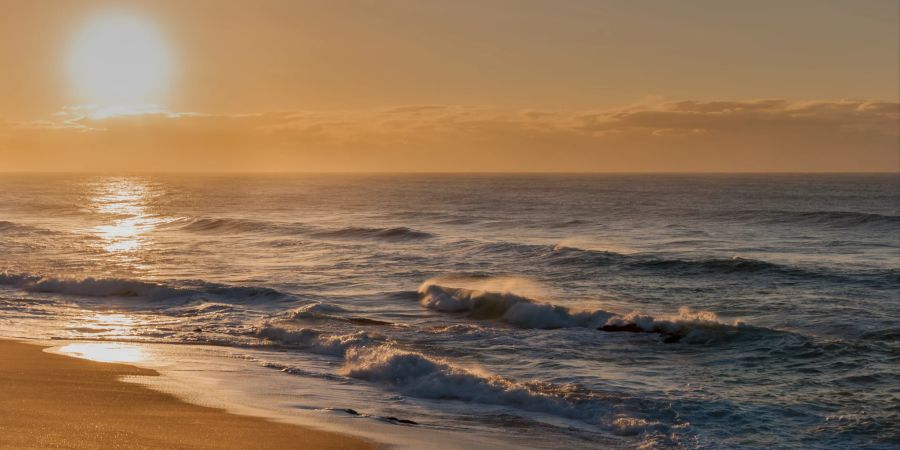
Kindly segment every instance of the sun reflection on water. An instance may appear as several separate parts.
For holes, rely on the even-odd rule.
[[[136,330],[147,325],[147,322],[138,318],[124,314],[96,313],[89,313],[74,318],[66,325],[66,329],[70,331],[70,337],[79,338],[101,338],[105,339],[116,338],[130,338],[136,336]]]
[[[102,249],[109,253],[125,254],[139,251],[149,243],[146,234],[152,231],[163,221],[155,214],[150,213],[148,209],[153,193],[150,186],[143,180],[135,178],[112,178],[98,184],[94,193],[90,200],[92,209],[112,222],[98,225],[93,228],[94,234],[102,240]]]

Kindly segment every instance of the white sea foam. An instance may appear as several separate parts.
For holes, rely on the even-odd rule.
[[[421,353],[402,350],[390,345],[354,348],[347,352],[345,365],[341,373],[347,376],[379,383],[390,385],[409,395],[425,398],[455,399],[492,404],[504,404],[524,406],[529,409],[543,408],[552,404],[557,408],[566,406],[563,401],[534,391],[523,385],[512,382],[501,377],[455,366],[444,360],[427,356]],[[545,403],[548,405],[535,405],[535,403]]]
[[[691,343],[709,343],[721,341],[734,337],[743,332],[756,331],[763,331],[763,329],[750,326],[741,321],[726,323],[720,320],[715,313],[708,311],[694,311],[687,307],[681,307],[676,315],[657,318],[637,312],[632,312],[623,316],[615,316],[609,319],[605,326],[621,327],[633,324],[645,332],[659,333],[666,336],[675,337],[684,342]]]
[[[420,353],[400,349],[390,345],[354,347],[346,353],[343,375],[381,384],[411,396],[432,399],[449,399],[515,408],[519,410],[573,419],[606,428],[616,434],[632,436],[647,432],[664,432],[667,426],[652,417],[636,417],[616,411],[616,403],[621,403],[625,399],[613,399],[612,403],[598,396],[587,393],[575,386],[535,382],[521,383],[475,369],[459,367],[447,361]]]
[[[346,312],[346,310],[338,306],[324,303],[311,303],[294,309],[284,314],[291,319],[305,319],[325,317],[340,313]]]
[[[750,326],[740,321],[729,323],[723,322],[712,312],[681,307],[677,315],[657,317],[638,312],[619,314],[602,310],[580,311],[558,305],[542,302],[510,292],[493,292],[441,286],[430,280],[420,286],[421,303],[424,307],[438,311],[452,313],[463,313],[474,319],[501,321],[521,328],[540,329],[570,328],[577,327],[596,328],[606,331],[621,331],[657,333],[665,337],[667,342],[708,343],[726,340],[746,331],[764,331],[760,328]]]
[[[265,322],[253,329],[252,334],[256,337],[289,345],[301,347],[313,353],[334,356],[342,356],[351,348],[362,346],[377,342],[376,338],[364,332],[358,332],[346,334],[329,334],[319,330],[308,328],[293,329],[279,326],[269,322]]]

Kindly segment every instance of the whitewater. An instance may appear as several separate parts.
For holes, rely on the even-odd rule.
[[[898,448],[900,438],[900,179],[896,174],[746,175],[327,175],[190,176],[14,175],[0,175],[0,337],[35,339],[64,346],[91,343],[145,346],[174,377],[206,373],[182,383],[228,393],[234,404],[284,420],[314,414],[326,426],[344,421],[389,443],[392,435],[404,435],[401,446],[463,447],[508,445],[519,448]]]

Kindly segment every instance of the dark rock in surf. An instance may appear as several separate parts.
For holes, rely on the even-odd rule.
[[[633,323],[630,323],[625,325],[605,325],[599,328],[599,330],[607,332],[633,332],[631,333],[646,332]]]
[[[665,343],[676,343],[680,341],[681,340],[681,336],[680,335],[672,334],[666,335],[664,334],[665,337],[663,341]]]
[[[400,419],[396,417],[391,416],[389,417],[385,417],[385,420],[392,422],[403,424],[414,425],[418,425],[418,423],[414,421],[405,419]]]
[[[636,324],[632,323],[622,325],[605,325],[597,329],[606,332],[619,332],[642,333],[656,333],[662,335],[664,343],[676,343],[680,341],[682,337],[681,335],[658,329],[648,331],[641,328]]]

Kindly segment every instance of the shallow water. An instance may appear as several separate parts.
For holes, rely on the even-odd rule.
[[[469,439],[498,439],[544,447],[855,447],[888,448],[900,446],[900,343],[900,179],[895,175],[483,175],[131,176],[1,176],[0,185],[0,332],[8,336],[216,345],[234,349],[247,373],[271,373],[270,385],[305,392],[289,408],[325,410],[351,408],[374,421],[393,416],[418,422],[417,426],[465,433]],[[313,395],[302,387],[313,385],[328,395]],[[271,391],[257,400],[273,402]]]

